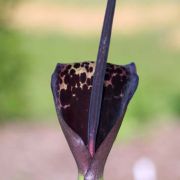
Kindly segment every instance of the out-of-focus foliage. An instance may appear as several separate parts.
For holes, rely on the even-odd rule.
[[[24,85],[24,81],[25,71],[27,71],[24,60],[24,56],[21,50],[20,43],[20,41],[17,33],[1,28],[0,31],[0,120],[8,119],[12,117],[17,117],[24,114],[25,110],[25,96],[23,91]]]
[[[158,42],[161,40],[161,35],[154,33],[142,34],[136,35],[129,37],[120,35],[113,35],[112,38],[111,47],[109,57],[109,62],[117,64],[126,64],[132,61],[136,63],[140,81],[138,89],[129,106],[129,108],[126,114],[126,118],[132,119],[141,123],[147,122],[150,119],[156,119],[157,117],[178,115],[180,111],[179,107],[180,103],[180,98],[177,98],[180,91],[179,72],[180,60],[179,62],[180,53],[176,51],[167,50],[167,48],[161,47]],[[52,34],[48,34],[48,36],[44,35],[35,35],[37,36],[23,35],[24,43],[23,47],[30,53],[32,69],[33,73],[30,75],[29,92],[28,104],[30,104],[31,111],[34,117],[39,117],[43,119],[48,118],[55,114],[52,94],[50,88],[50,77],[55,67],[56,63],[69,63],[86,60],[95,60],[98,46],[98,37],[89,37],[85,38],[77,37],[71,37],[64,35]]]
[[[33,119],[42,120],[55,118],[55,110],[50,85],[50,81],[51,75],[57,63],[68,63],[86,60],[96,60],[97,49],[98,49],[99,36],[93,34],[85,36],[77,35],[70,35],[60,30],[56,33],[49,31],[48,33],[39,31],[30,31],[30,33],[23,33],[23,28],[17,33],[8,28],[9,14],[9,10],[19,1],[9,0],[0,0],[1,5],[0,8],[4,7],[3,11],[0,10],[0,16],[3,21],[0,21],[0,106],[0,120],[20,118],[26,120],[27,117]],[[132,119],[131,123],[138,122],[142,124],[148,120],[156,119],[160,117],[176,116],[180,117],[180,85],[179,80],[180,52],[163,44],[165,39],[175,30],[170,24],[167,28],[154,29],[137,33],[130,35],[117,34],[113,32],[109,57],[109,62],[117,64],[126,64],[132,61],[136,63],[138,73],[140,77],[140,81],[138,89],[132,101],[126,114],[126,119]],[[85,4],[88,1],[74,0],[67,0],[66,2],[73,3],[77,2]],[[52,0],[57,2],[66,0]],[[95,1],[90,2],[96,5]],[[25,50],[26,56],[23,55]],[[143,0],[135,0],[139,2]],[[104,5],[107,1],[103,1]],[[43,2],[43,0],[36,0]],[[23,116],[28,114],[30,116]]]
[[[25,114],[26,107],[25,106],[25,97],[24,88],[25,80],[24,80],[27,69],[24,57],[24,53],[22,52],[21,45],[20,34],[9,29],[6,25],[6,21],[8,17],[8,13],[7,13],[17,1],[13,0],[0,0],[0,121],[3,121],[7,119],[13,118],[17,118]]]

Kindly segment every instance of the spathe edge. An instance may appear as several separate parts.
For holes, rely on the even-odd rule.
[[[121,125],[129,102],[137,88],[139,79],[137,74],[136,72],[136,68],[134,63],[130,63],[132,64],[125,65],[124,67],[128,68],[130,73],[130,79],[127,84],[126,87],[126,93],[122,100],[122,101],[120,105],[121,111],[120,109],[119,117],[117,121],[97,150],[93,158],[91,156],[87,147],[84,143],[82,139],[76,132],[72,130],[68,124],[64,121],[61,111],[58,108],[58,95],[56,91],[56,86],[57,86],[56,82],[57,76],[56,67],[51,80],[51,87],[53,94],[56,111],[58,118],[60,124],[67,141],[71,151],[73,155],[77,165],[79,172],[80,173],[84,175],[85,179],[89,179],[93,176],[94,179],[98,179],[102,177],[104,169],[105,164],[110,151],[112,147]]]

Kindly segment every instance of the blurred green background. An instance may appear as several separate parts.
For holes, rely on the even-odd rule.
[[[77,173],[74,162],[64,137],[59,127],[50,86],[51,75],[57,63],[68,63],[87,60],[96,60],[98,47],[105,7],[107,1],[102,0],[5,0],[0,0],[0,147],[0,178],[4,180],[42,180],[57,179],[67,180],[75,179]],[[135,61],[140,79],[137,91],[131,101],[118,137],[113,151],[107,166],[105,178],[114,180],[125,179],[133,179],[133,166],[141,157],[147,157],[153,162],[157,173],[157,179],[170,180],[180,180],[179,152],[180,148],[179,140],[180,132],[180,44],[180,0],[118,0],[113,29],[110,51],[108,62],[119,64],[127,64]]]
[[[54,119],[55,115],[54,107],[50,87],[50,78],[55,66],[59,62],[70,62],[88,60],[95,60],[97,52],[104,11],[105,1],[83,1],[79,0],[75,1],[62,1],[58,0],[50,1],[1,1],[1,12],[0,16],[1,20],[0,31],[0,65],[0,121],[2,122],[18,120],[27,121],[33,120],[37,121]],[[137,0],[132,2],[131,0],[118,2],[118,7],[116,12],[121,11],[121,5],[124,13],[119,21],[119,13],[115,18],[115,26],[112,38],[109,58],[109,62],[120,64],[126,64],[131,62],[135,62],[137,66],[137,70],[140,77],[140,83],[136,94],[129,108],[126,118],[132,119],[137,122],[143,123],[164,117],[179,117],[180,113],[180,87],[179,78],[180,56],[180,48],[177,43],[178,39],[174,37],[180,29],[178,21],[179,13],[174,12],[177,8],[178,1],[169,1],[170,5],[165,5],[160,1],[145,1]],[[91,11],[101,17],[99,21],[93,23],[92,19],[85,20],[80,17],[81,13],[91,19]],[[128,22],[133,24],[133,19],[131,19],[135,14],[134,26],[128,26],[128,23],[122,21],[122,28],[121,25],[121,19],[125,16]],[[57,22],[52,19],[57,16],[59,11],[61,18],[56,18]],[[69,15],[69,17],[63,17],[65,21],[61,21],[63,15]],[[47,17],[41,18],[47,11]],[[67,25],[73,22],[74,25]],[[88,29],[92,23],[92,28]],[[75,15],[71,16],[74,11]],[[67,23],[66,27],[63,23]]]

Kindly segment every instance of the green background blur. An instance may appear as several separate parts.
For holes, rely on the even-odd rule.
[[[87,60],[96,60],[99,41],[106,4],[107,0],[0,0],[0,180],[74,180],[77,176],[76,166],[65,139],[60,129],[55,110],[50,85],[51,75],[57,63],[68,63]],[[111,43],[108,61],[117,64],[127,64],[135,61],[140,80],[138,88],[128,107],[120,132],[110,154],[105,171],[105,180],[133,179],[134,167],[139,161],[144,160],[154,166],[157,179],[164,180],[180,180],[180,174],[180,145],[179,141],[180,133],[180,23],[180,0],[117,0],[117,6],[115,16]],[[146,174],[151,169],[146,163],[140,168],[149,167],[145,170]]]
[[[66,63],[88,60],[95,60],[97,52],[102,23],[101,20],[95,27],[93,31],[87,31],[83,32],[83,24],[78,24],[80,32],[79,34],[77,28],[75,34],[70,26],[69,31],[64,30],[59,24],[56,29],[55,25],[51,27],[43,26],[28,26],[28,18],[25,26],[19,25],[13,15],[19,12],[21,9],[22,4],[27,4],[25,8],[34,3],[34,7],[39,7],[50,4],[51,6],[61,7],[65,6],[66,10],[70,7],[78,10],[79,15],[83,8],[89,9],[88,13],[94,10],[103,12],[106,2],[73,0],[65,1],[56,0],[52,1],[3,1],[1,0],[0,23],[0,122],[12,122],[16,120],[23,121],[52,121],[56,118],[50,85],[50,78],[57,62]],[[108,62],[119,64],[126,64],[132,61],[136,63],[140,81],[138,89],[129,107],[126,117],[132,123],[143,123],[165,119],[168,117],[173,117],[170,119],[178,119],[180,112],[180,82],[179,78],[180,56],[180,48],[175,41],[179,39],[173,37],[173,32],[179,32],[180,29],[178,20],[179,14],[172,16],[169,11],[162,11],[165,13],[163,23],[167,18],[167,23],[161,24],[161,20],[159,23],[147,22],[144,25],[138,24],[131,29],[127,27],[129,33],[125,33],[126,29],[122,32],[117,29],[113,31],[109,58]],[[168,2],[178,7],[179,2],[174,0],[168,1],[160,1],[131,0],[125,1],[118,2],[118,10],[124,7],[139,8],[146,8],[152,6],[152,12],[157,3],[157,13],[158,9],[164,8],[163,3]],[[146,14],[146,11],[142,11],[141,18]],[[151,8],[149,8],[147,13],[151,14]],[[76,23],[75,17],[71,16],[70,19],[74,18],[74,22]],[[101,19],[105,15],[102,12]],[[72,23],[67,19],[66,23]],[[172,17],[169,22],[168,16]],[[118,17],[115,16],[117,22]],[[136,26],[136,30],[132,29]],[[32,14],[34,13],[32,8]],[[49,14],[47,13],[47,19]]]

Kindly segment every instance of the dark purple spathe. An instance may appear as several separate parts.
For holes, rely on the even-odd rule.
[[[138,84],[138,77],[136,73],[136,69],[134,63],[124,66],[122,66],[107,64],[106,72],[103,90],[102,105],[100,115],[100,120],[95,143],[96,147],[95,155],[92,158],[87,147],[87,141],[88,133],[87,129],[88,119],[88,111],[93,77],[94,67],[95,67],[93,62],[83,62],[85,63],[65,64],[58,64],[52,76],[51,84],[58,118],[71,150],[73,154],[80,172],[86,177],[94,171],[97,171],[93,173],[100,177],[102,174],[106,160],[120,127],[128,104],[136,89]]]

